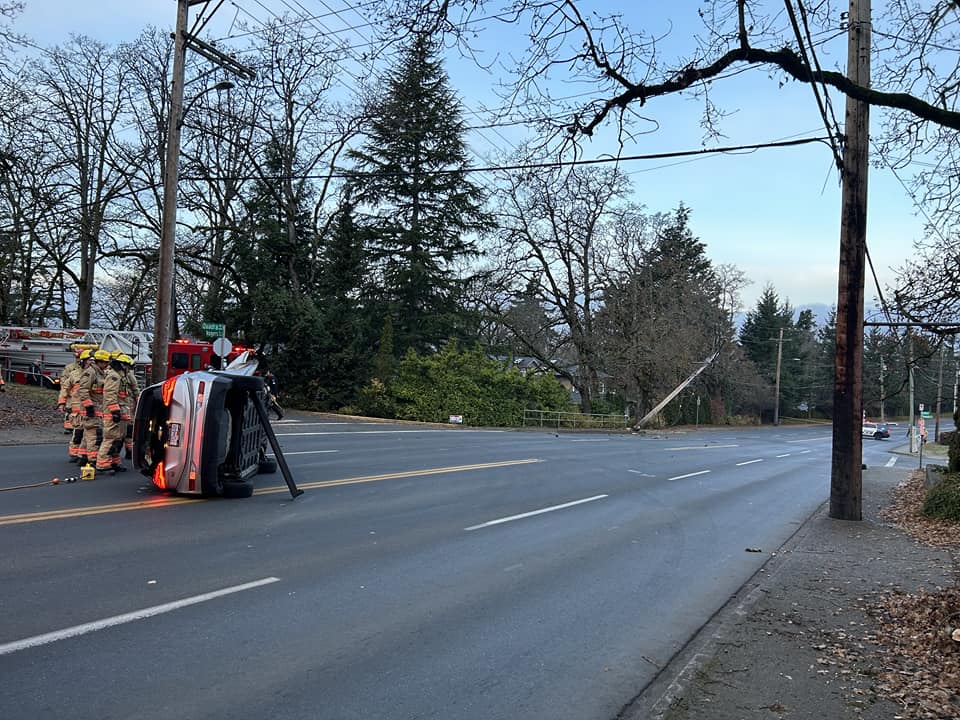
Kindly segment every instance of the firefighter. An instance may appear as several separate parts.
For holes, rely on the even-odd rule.
[[[102,440],[103,388],[107,367],[110,361],[110,352],[98,348],[92,355],[93,361],[84,371],[79,381],[78,396],[83,413],[82,420],[83,436],[80,454],[83,464],[95,465]]]
[[[66,405],[70,414],[70,424],[72,435],[68,446],[69,462],[79,462],[83,465],[86,457],[82,442],[83,434],[83,423],[84,411],[79,396],[79,382],[84,371],[92,362],[93,349],[81,349],[78,355],[78,366],[69,376],[65,375],[61,377],[61,394],[65,381],[68,386],[66,397]]]
[[[103,389],[102,439],[96,457],[96,471],[124,472],[126,468],[120,464],[120,452],[123,447],[127,423],[129,419],[129,406],[125,407],[128,398],[125,363],[120,359],[127,356],[117,352],[115,357],[111,357],[104,376]]]
[[[132,443],[133,427],[132,416],[135,411],[140,391],[138,380],[134,371],[135,363],[132,357],[122,354],[119,358],[125,369],[125,394],[121,392],[121,409],[125,411],[125,417],[127,421],[124,441],[126,456],[128,458],[132,457]]]
[[[63,425],[65,434],[72,434],[73,430],[72,417],[72,413],[68,411],[67,404],[71,389],[82,371],[82,364],[80,357],[84,348],[78,345],[73,346],[75,354],[75,360],[65,366],[60,376],[60,385],[58,399],[58,409],[64,416]]]

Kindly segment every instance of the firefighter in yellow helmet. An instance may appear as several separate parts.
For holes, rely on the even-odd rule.
[[[76,381],[82,371],[82,364],[80,357],[84,349],[81,345],[75,345],[71,347],[76,355],[74,361],[66,365],[61,373],[57,405],[59,410],[63,415],[63,423],[64,433],[72,435],[73,429],[71,414],[68,409],[67,404],[71,388]]]
[[[127,423],[129,419],[129,407],[125,407],[127,398],[125,365],[120,358],[125,356],[118,351],[115,357],[111,357],[105,373],[103,385],[102,439],[96,458],[96,471],[101,472],[106,471],[121,472],[127,469],[120,463],[120,452],[123,447]]]
[[[80,348],[77,366],[69,375],[65,373],[61,378],[61,395],[69,412],[70,424],[72,435],[68,446],[69,462],[79,462],[83,464],[86,458],[85,449],[82,443],[84,411],[79,396],[79,382],[84,371],[92,362],[93,350]],[[63,396],[65,386],[67,391]]]
[[[107,367],[110,361],[110,352],[100,349],[92,354],[93,362],[84,370],[79,382],[78,397],[83,413],[82,419],[83,435],[81,450],[81,459],[84,464],[95,465],[102,438],[103,390]]]
[[[139,383],[135,373],[135,363],[132,357],[122,353],[119,358],[125,370],[124,386],[120,396],[120,402],[123,415],[127,422],[124,443],[127,457],[132,457],[132,446],[133,424],[132,417],[135,411],[140,392]]]

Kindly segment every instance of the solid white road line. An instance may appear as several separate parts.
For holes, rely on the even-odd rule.
[[[255,581],[187,598],[76,626],[3,644],[0,644],[0,656],[58,641],[79,636],[104,629],[169,612],[231,594],[278,582],[279,578],[269,577]]]
[[[302,427],[313,426],[344,426],[367,425],[377,425],[383,423],[369,422],[335,421],[315,422],[309,422],[293,419],[286,419],[278,421],[272,421],[272,425],[293,425]]]
[[[885,467],[893,467],[896,463],[898,458],[895,456],[889,459],[885,465]]]
[[[609,497],[605,494],[595,496],[533,511],[501,518],[465,528],[464,531],[471,531],[500,524],[559,510]]]
[[[368,430],[346,431],[326,431],[304,432],[276,432],[277,437],[302,436],[329,435],[354,435],[377,434],[428,433],[449,432],[441,429],[427,429],[423,430]]]
[[[740,446],[737,444],[719,444],[715,445],[703,445],[685,446],[661,448],[661,450],[671,451],[690,450],[716,449],[727,448],[735,448]]]
[[[644,477],[655,477],[655,475],[654,475],[637,470],[632,469],[628,469],[628,472],[640,475]]]
[[[284,452],[283,454],[284,456],[295,455],[318,454],[327,453],[335,453],[340,451],[331,449],[332,450],[322,450],[306,451]],[[273,457],[272,453],[270,456]]]
[[[786,454],[777,455],[776,458],[783,458],[788,457],[792,454],[790,453],[784,453]]]
[[[303,432],[276,432],[277,437],[306,436],[335,435],[355,435],[378,434],[398,434],[421,433],[502,433],[507,431],[493,429],[489,430],[472,428],[466,429],[452,427],[448,429],[444,428],[423,429],[411,430],[367,430],[345,431],[325,431]]]
[[[753,459],[753,460],[736,463],[736,466],[742,466],[757,463],[762,462],[762,459]]]
[[[683,479],[700,475],[706,474],[712,472],[709,470],[700,471],[674,477],[668,478],[668,481],[673,481]]]

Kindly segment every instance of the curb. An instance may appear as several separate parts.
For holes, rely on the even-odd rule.
[[[802,524],[768,559],[691,637],[640,691],[616,716],[616,720],[664,720],[673,708],[674,704],[686,694],[697,671],[714,656],[730,629],[747,618],[758,601],[767,593],[786,564],[792,551],[799,546],[813,528],[813,520],[825,512],[829,504],[829,499],[815,509]]]

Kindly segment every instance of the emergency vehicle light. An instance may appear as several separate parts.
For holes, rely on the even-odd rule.
[[[164,463],[161,461],[155,468],[153,476],[153,482],[156,487],[160,489],[166,489],[166,480]]]
[[[161,389],[161,394],[162,400],[165,406],[169,407],[172,397],[178,375],[165,380]]]

